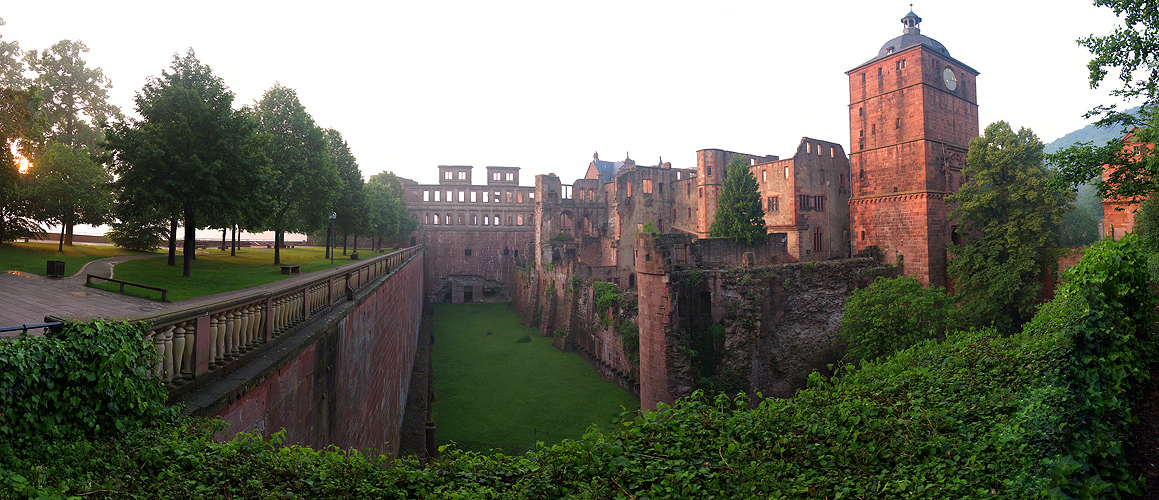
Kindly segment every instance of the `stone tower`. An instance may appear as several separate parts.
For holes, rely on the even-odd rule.
[[[946,286],[947,245],[956,229],[948,219],[945,198],[960,186],[969,139],[978,136],[977,71],[950,56],[944,45],[920,33],[921,18],[911,11],[902,20],[904,34],[883,44],[876,57],[848,71],[850,94],[850,161],[853,192],[850,202],[852,251],[856,253],[874,246],[882,249],[886,262],[900,264],[905,275],[916,275],[923,283]]]

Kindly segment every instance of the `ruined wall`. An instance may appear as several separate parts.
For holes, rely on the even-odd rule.
[[[634,295],[617,288],[622,298],[615,306],[605,310],[597,310],[597,298],[594,281],[610,282],[617,273],[616,267],[592,267],[575,263],[567,267],[514,269],[513,273],[512,302],[523,318],[525,326],[537,328],[543,336],[552,337],[554,346],[563,351],[575,351],[588,362],[605,378],[615,382],[633,394],[639,395],[639,374],[636,337],[637,333]]]
[[[811,263],[751,265],[743,258],[739,267],[695,266],[696,258],[679,258],[678,244],[668,237],[643,237],[637,238],[639,303],[641,407],[654,408],[658,402],[669,403],[699,388],[756,392],[769,396],[787,397],[803,386],[807,374],[839,359],[842,348],[831,338],[837,330],[846,297],[889,270],[873,258]],[[698,253],[694,243],[686,252]]]
[[[269,434],[285,428],[285,444],[295,444],[320,449],[332,445],[342,448],[374,449],[390,455],[397,454],[400,428],[407,398],[421,318],[423,278],[421,253],[355,296],[354,300],[338,305],[328,314],[310,320],[311,324],[268,355],[281,358],[265,371],[251,373],[243,369],[231,376],[240,387],[232,399],[218,407],[210,406],[212,413],[231,424],[227,431],[227,439],[241,432],[257,432]]]

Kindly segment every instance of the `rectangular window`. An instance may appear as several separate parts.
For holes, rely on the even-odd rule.
[[[510,192],[506,192],[506,201],[507,203],[511,203],[512,201],[512,193]]]
[[[454,200],[454,192],[448,190],[446,193],[446,201],[449,202],[453,202]]]
[[[806,151],[807,153],[811,153],[811,143],[806,143]]]
[[[698,188],[698,197],[702,198],[703,196],[703,188]]]
[[[799,195],[799,211],[809,211],[813,208],[811,206],[812,196],[808,195]]]
[[[896,118],[895,121],[895,129],[900,129],[900,118]]]
[[[424,214],[424,224],[426,225],[430,225],[430,215],[428,214]]]
[[[496,181],[502,180],[501,179],[501,174],[497,172],[495,173],[493,173],[493,175],[492,179]]]
[[[511,224],[512,226],[512,216],[508,215],[507,217],[506,215],[506,225],[510,226]]]
[[[446,213],[446,224],[448,225],[452,225],[452,215],[448,213],[447,215]]]
[[[512,173],[506,173],[506,180],[509,181],[513,181],[514,179],[514,174]]]
[[[835,149],[834,147],[830,147],[830,154],[831,158],[834,157],[835,157]]]
[[[658,185],[658,191],[661,196],[664,192],[664,184],[665,183],[661,182]]]
[[[423,201],[426,202],[430,201],[430,192],[425,190],[423,192]]]
[[[493,199],[492,197],[493,202],[497,203],[501,202],[501,192],[497,191],[493,193]]]
[[[707,169],[707,176],[712,176],[712,166],[708,166]]]
[[[523,203],[524,201],[523,193],[518,193],[517,200],[518,203]]]
[[[497,215],[495,215],[494,218],[494,225],[499,226],[500,224],[500,217]]]
[[[626,186],[626,196],[628,197],[632,196],[632,183],[631,181],[627,181]]]
[[[441,191],[435,191],[434,194],[434,201],[437,202],[441,201]]]
[[[448,180],[452,179],[452,172],[448,171],[447,171],[445,172],[444,173],[444,179]]]
[[[462,171],[458,172],[458,179],[461,180],[465,180],[466,178],[466,173],[465,171]]]
[[[490,224],[490,218],[487,216],[483,216],[484,224],[485,226],[489,226]]]
[[[652,194],[652,179],[643,179],[642,182],[642,187],[643,193]]]
[[[471,256],[472,254],[472,249],[468,248],[464,250],[464,256]]]
[[[688,218],[691,218],[692,216],[692,211],[690,206],[687,210],[688,216]]]
[[[779,211],[779,196],[767,197],[767,211],[771,212],[775,212]]]
[[[470,196],[470,202],[474,203],[477,202],[477,196],[478,192],[474,191],[471,191]]]
[[[463,225],[464,223],[464,217],[461,213],[458,217],[458,225]]]
[[[814,196],[813,206],[816,211],[824,212],[825,208],[824,205],[824,196]]]
[[[534,200],[534,193],[528,193],[528,198],[529,202],[533,200]]]
[[[761,174],[762,172],[762,178],[761,182],[763,183],[767,183],[767,169],[762,169]]]
[[[459,191],[458,194],[458,200],[460,203],[465,202],[465,191]]]
[[[524,215],[522,214],[518,214],[517,217],[517,224],[520,225],[524,225]]]
[[[789,179],[790,174],[790,170],[788,166],[787,165],[784,169],[784,175],[785,179]]]
[[[434,225],[439,225],[439,223],[440,219],[439,214],[435,213],[433,219]]]
[[[489,201],[489,197],[490,193],[488,192],[483,192],[482,195],[482,200],[484,203],[488,203]]]

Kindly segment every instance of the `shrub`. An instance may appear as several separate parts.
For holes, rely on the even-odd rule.
[[[516,343],[529,343],[533,341],[529,335],[524,335],[522,336],[516,340]]]
[[[881,357],[913,345],[923,340],[942,337],[949,326],[954,324],[956,313],[952,298],[940,287],[925,288],[915,277],[902,276],[895,278],[881,278],[866,288],[857,291],[847,300],[838,335],[848,346],[846,361],[853,362]]]
[[[95,321],[90,323],[67,323],[59,335],[52,337],[36,337],[24,336],[0,341],[0,439],[20,446],[47,440],[93,438],[122,432],[168,419],[176,412],[165,405],[168,395],[157,378],[147,373],[147,368],[155,365],[158,355],[154,347],[143,339],[141,327],[132,324]]]

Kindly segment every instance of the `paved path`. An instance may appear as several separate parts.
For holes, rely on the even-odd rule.
[[[91,261],[79,271],[70,277],[56,279],[14,271],[0,272],[0,328],[43,323],[44,317],[49,315],[70,319],[86,320],[100,317],[115,318],[216,301],[236,296],[250,294],[284,286],[287,280],[308,280],[315,276],[362,264],[362,260],[354,261],[331,268],[311,273],[303,273],[259,286],[176,302],[164,303],[154,300],[123,295],[85,286],[86,274],[114,277],[114,267],[117,263],[150,255],[138,256],[121,256]],[[5,332],[1,336],[16,335],[20,332]]]

